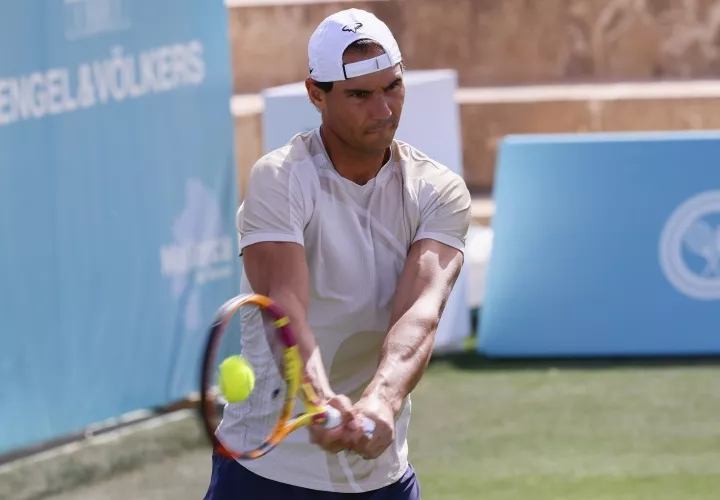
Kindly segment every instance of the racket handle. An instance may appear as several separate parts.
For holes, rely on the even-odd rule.
[[[337,427],[342,423],[342,417],[340,411],[333,407],[325,407],[326,416],[326,420],[325,427],[329,429]],[[370,437],[374,434],[375,424],[373,420],[367,419],[363,419],[363,429],[366,436]]]

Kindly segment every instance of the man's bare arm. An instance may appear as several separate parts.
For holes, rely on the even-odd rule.
[[[309,428],[311,442],[332,453],[337,453],[347,448],[362,435],[362,430],[354,421],[351,413],[352,403],[346,396],[335,394],[330,386],[319,349],[312,331],[307,322],[307,311],[309,300],[309,272],[304,249],[300,244],[283,242],[261,242],[244,248],[243,253],[245,272],[254,291],[259,294],[267,296],[276,301],[290,318],[309,381],[321,401],[340,410],[346,425],[332,430],[314,426]]]
[[[252,288],[256,293],[267,296],[279,304],[291,320],[301,354],[306,365],[306,371],[313,387],[321,400],[327,400],[333,397],[314,334],[307,324],[307,311],[309,300],[309,273],[304,249],[300,244],[285,242],[262,242],[248,246],[243,249],[244,268]]]
[[[412,245],[399,280],[394,300],[389,330],[381,352],[380,363],[375,376],[365,392],[365,396],[371,395],[386,402],[396,415],[400,412],[404,399],[415,388],[430,360],[436,331],[447,300],[462,267],[463,254],[458,250],[431,239],[422,239]]]

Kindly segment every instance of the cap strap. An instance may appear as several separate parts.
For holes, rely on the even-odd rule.
[[[380,71],[392,67],[392,62],[390,56],[385,53],[381,55],[370,59],[343,65],[343,69],[346,80],[347,79],[364,75]]]

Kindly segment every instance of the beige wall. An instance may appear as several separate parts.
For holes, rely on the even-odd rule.
[[[720,78],[720,0],[361,0],[356,2],[329,1],[229,7],[229,27],[233,72],[233,87],[236,94],[256,94],[264,88],[300,80],[307,75],[307,40],[318,23],[330,13],[352,5],[375,12],[395,31],[409,69],[455,68],[459,74],[464,166],[468,185],[475,190],[490,190],[493,183],[497,139],[511,133],[643,130],[665,130],[719,127],[717,88],[695,92],[693,83],[678,91],[651,83],[660,81]],[[241,184],[249,166],[261,153],[259,108],[252,106],[236,117],[236,142]],[[613,98],[611,82],[647,82],[647,86],[638,86]],[[581,96],[554,86],[587,82],[601,85],[584,89]],[[556,95],[548,99],[547,89],[536,84],[550,85]]]

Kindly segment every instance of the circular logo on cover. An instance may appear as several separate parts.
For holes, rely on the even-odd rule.
[[[692,298],[700,300],[720,300],[720,190],[703,192],[687,200],[674,210],[665,225],[660,238],[659,255],[660,265],[665,276],[675,289]]]

